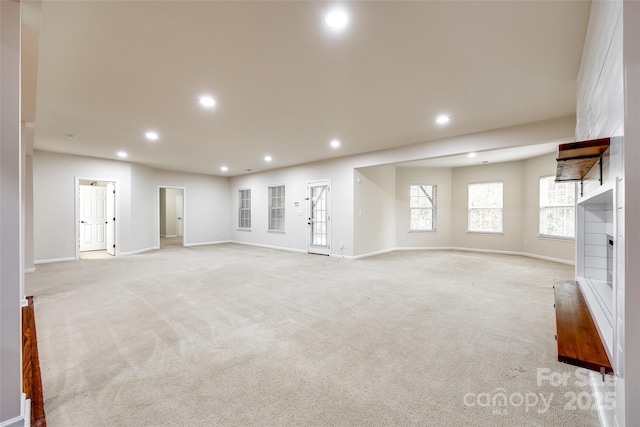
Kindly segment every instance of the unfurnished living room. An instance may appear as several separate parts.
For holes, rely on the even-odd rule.
[[[640,99],[640,1],[113,1],[1,0],[0,5],[1,54],[0,179],[0,426],[394,426],[640,426],[640,311],[639,217]]]

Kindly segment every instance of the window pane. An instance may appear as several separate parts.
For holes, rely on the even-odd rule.
[[[540,223],[539,234],[546,235],[571,238],[575,236],[575,216],[576,186],[575,182],[555,182],[555,176],[548,176],[540,178]]]
[[[477,183],[468,185],[468,203],[469,208],[468,215],[468,230],[478,232],[503,232],[503,182],[490,182],[488,183]]]
[[[269,212],[268,210],[269,218],[269,230],[284,231],[284,220],[285,198],[285,190],[284,186],[276,186],[274,187],[269,187]]]
[[[251,228],[251,190],[239,190],[239,201],[238,224],[238,228]]]
[[[435,224],[436,190],[436,186],[432,185],[411,185],[409,193],[410,217],[410,230],[435,230]]]

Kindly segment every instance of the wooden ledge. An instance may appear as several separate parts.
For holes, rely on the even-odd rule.
[[[26,398],[31,400],[31,426],[42,427],[46,427],[46,423],[44,411],[44,405],[37,342],[33,297],[27,297],[28,305],[22,308],[23,351],[23,391],[26,395]]]
[[[588,307],[577,282],[555,279],[554,285],[558,356],[558,361],[593,370],[606,373],[614,373],[601,339]]]

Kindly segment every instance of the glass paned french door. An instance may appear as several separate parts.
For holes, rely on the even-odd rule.
[[[308,249],[308,253],[313,253],[330,255],[330,186],[329,181],[322,181],[308,184],[308,224],[309,228]]]

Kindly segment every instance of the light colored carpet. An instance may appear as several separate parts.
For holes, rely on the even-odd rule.
[[[402,425],[443,426],[597,426],[597,412],[571,408],[571,396],[592,391],[574,378],[575,367],[557,362],[552,284],[554,278],[573,278],[573,267],[524,257],[447,251],[398,252],[355,261],[228,244],[193,248],[173,247],[141,255],[43,265],[27,278],[27,292],[34,295],[47,422],[49,426],[274,426],[379,426]],[[539,369],[572,375],[565,386],[554,386],[536,377]],[[500,395],[509,399],[504,407]]]

